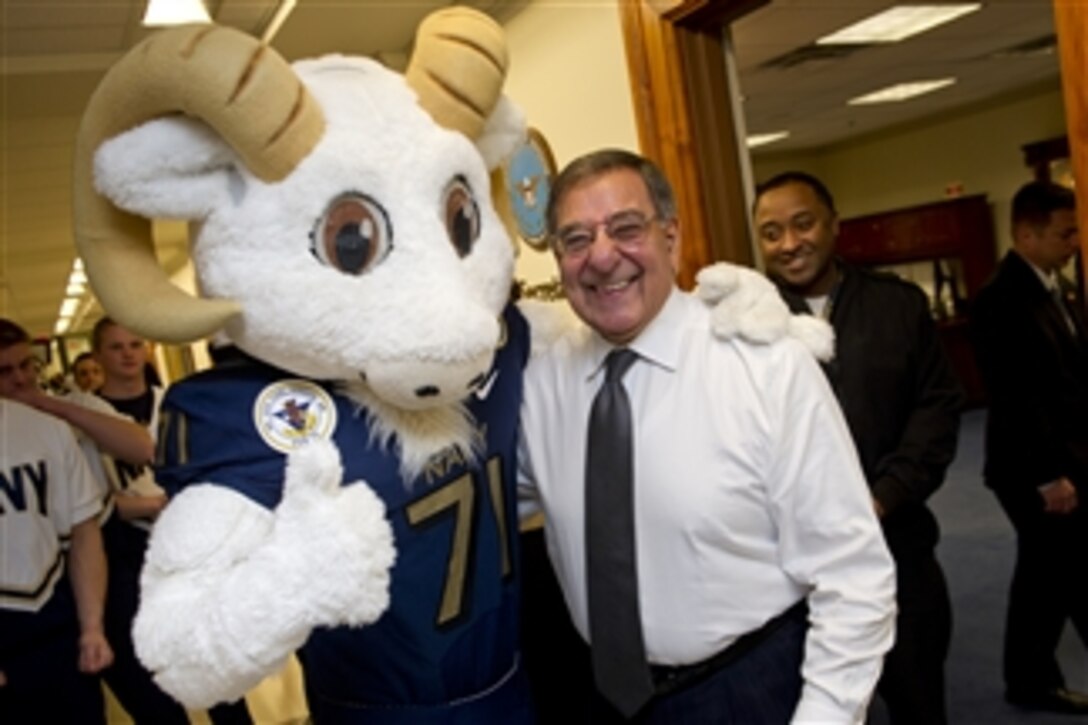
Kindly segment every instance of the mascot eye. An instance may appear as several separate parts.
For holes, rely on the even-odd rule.
[[[461,177],[457,177],[448,186],[445,193],[445,223],[450,240],[460,257],[465,257],[471,252],[473,244],[480,234],[480,219],[479,210],[466,181]]]
[[[319,260],[347,274],[357,275],[366,271],[383,258],[391,246],[392,237],[391,230],[385,211],[379,204],[365,195],[352,193],[339,196],[332,203],[318,222],[312,236],[312,251]]]

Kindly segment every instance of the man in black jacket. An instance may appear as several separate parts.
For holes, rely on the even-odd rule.
[[[830,322],[836,333],[836,355],[824,368],[849,425],[884,533],[897,567],[897,642],[887,657],[878,689],[894,725],[946,723],[944,665],[951,636],[951,607],[945,580],[934,552],[940,531],[925,501],[943,482],[945,472],[955,453],[963,394],[940,345],[925,294],[915,284],[850,266],[834,257],[839,222],[831,195],[822,182],[807,173],[787,172],[758,185],[754,207],[754,224],[769,275],[792,310],[820,315]]]
[[[1088,345],[1081,307],[1067,299],[1072,286],[1058,274],[1076,251],[1079,240],[1073,192],[1053,183],[1033,182],[1022,187],[1013,198],[1012,221],[1013,247],[1002,261],[995,276],[979,294],[972,311],[973,340],[990,403],[986,434],[984,480],[997,496],[1017,532],[1017,558],[1010,590],[1005,638],[1004,671],[1007,701],[1025,708],[1088,714],[1088,696],[1067,690],[1055,654],[1066,620],[1073,622],[1082,640],[1088,645],[1088,419]]]

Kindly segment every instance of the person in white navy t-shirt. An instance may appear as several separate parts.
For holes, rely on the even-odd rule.
[[[36,381],[37,367],[24,329],[0,318],[0,557],[0,712],[8,722],[60,722],[105,723],[105,710],[98,673],[112,662],[113,654],[104,632],[103,616],[106,593],[106,563],[98,520],[104,493],[92,474],[68,424],[14,400],[27,380]]]

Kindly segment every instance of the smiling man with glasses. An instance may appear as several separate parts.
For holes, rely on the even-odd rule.
[[[627,151],[605,150],[576,159],[555,179],[547,219],[564,291],[575,313],[587,324],[534,355],[526,371],[518,465],[524,515],[538,506],[544,513],[548,550],[573,622],[590,647],[587,683],[574,682],[584,670],[576,660],[563,667],[567,697],[576,700],[584,686],[588,705],[568,720],[589,722],[712,723],[861,722],[894,632],[894,573],[844,421],[833,396],[812,356],[793,338],[762,345],[739,339],[720,339],[711,332],[710,307],[674,286],[680,230],[671,188],[655,165]]]
[[[624,151],[587,156],[557,179],[551,199],[567,199],[564,205],[550,204],[548,218],[549,228],[557,230],[552,237],[565,293],[575,312],[607,340],[619,346],[633,339],[663,307],[672,289],[677,260],[679,230],[673,196],[666,180],[656,168],[636,158],[625,160]]]

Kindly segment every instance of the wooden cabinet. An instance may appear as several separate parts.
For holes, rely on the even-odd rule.
[[[962,284],[967,300],[971,300],[992,273],[995,265],[996,244],[990,207],[984,195],[974,195],[913,207],[847,219],[841,222],[837,250],[843,258],[859,265],[880,266],[942,259],[958,261],[962,274]]]
[[[929,265],[931,284],[921,284],[931,296],[940,336],[950,359],[967,393],[970,405],[980,405],[986,400],[967,334],[967,307],[992,274],[996,263],[996,244],[990,207],[984,195],[974,195],[841,220],[837,251],[846,261],[863,266],[878,267],[911,264]],[[943,301],[947,293],[953,304]]]

